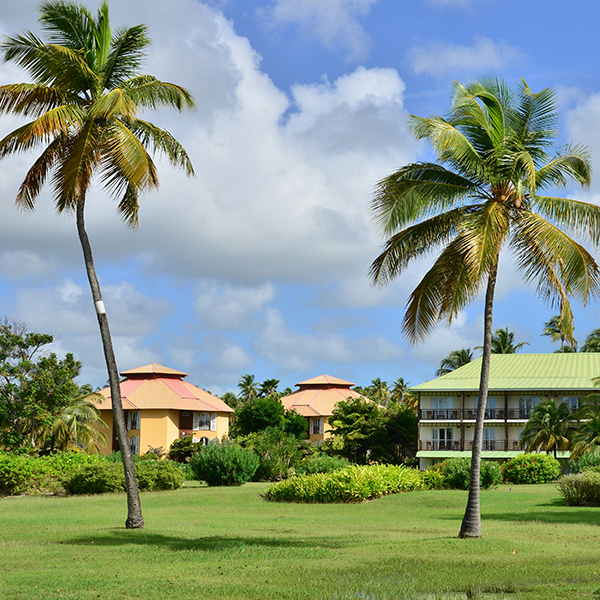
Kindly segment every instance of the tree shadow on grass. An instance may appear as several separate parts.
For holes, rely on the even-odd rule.
[[[494,521],[535,521],[553,524],[584,524],[596,526],[600,526],[600,508],[578,507],[565,507],[563,503],[556,505],[551,505],[570,509],[558,512],[550,510],[534,510],[523,512],[500,513],[482,514],[482,520]]]
[[[262,536],[251,537],[221,536],[212,536],[193,538],[178,537],[136,530],[131,531],[115,528],[106,533],[83,536],[59,542],[63,544],[80,545],[84,546],[91,545],[119,546],[124,545],[158,546],[176,551],[226,552],[247,547],[293,548],[340,548],[347,545],[343,539],[335,540],[325,540],[321,538],[299,539]]]

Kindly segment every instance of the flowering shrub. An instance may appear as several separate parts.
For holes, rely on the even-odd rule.
[[[468,490],[470,480],[471,458],[454,458],[448,459],[434,465],[431,469],[440,473],[443,477],[443,487],[447,488],[456,489]],[[498,486],[502,481],[502,476],[499,464],[493,461],[481,461],[480,468],[480,485],[481,489],[489,489]]]
[[[560,463],[552,455],[532,453],[533,454],[522,454],[510,459],[501,466],[504,483],[519,484],[531,484],[546,483],[555,481],[562,473]]]
[[[292,477],[286,480],[268,485],[264,495],[265,499],[272,501],[311,503],[349,503],[360,502],[390,494],[424,489],[422,474],[418,471],[401,466],[387,465],[371,465],[367,466],[354,466],[328,473],[317,473],[310,475]]]

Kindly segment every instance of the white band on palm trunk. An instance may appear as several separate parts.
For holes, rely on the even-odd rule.
[[[103,301],[99,300],[101,301],[96,301],[95,304],[96,311],[98,315],[102,314],[106,314],[105,307]]]

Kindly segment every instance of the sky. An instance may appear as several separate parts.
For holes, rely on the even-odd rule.
[[[168,0],[122,0],[109,6],[113,26],[147,25],[152,41],[144,71],[190,89],[198,109],[185,113],[164,110],[145,116],[171,132],[186,148],[197,174],[192,179],[158,159],[160,190],[141,197],[140,228],[133,232],[118,219],[115,202],[96,184],[86,203],[87,226],[121,371],[155,362],[190,373],[187,380],[218,395],[234,390],[243,373],[280,380],[282,388],[324,373],[367,386],[376,376],[391,383],[400,376],[414,386],[434,377],[440,360],[452,350],[482,344],[482,297],[478,298],[448,327],[440,324],[424,343],[413,346],[404,339],[401,326],[406,300],[431,262],[426,259],[413,264],[387,288],[371,287],[367,273],[383,244],[370,219],[369,206],[376,183],[406,163],[433,158],[426,144],[415,141],[408,127],[408,115],[445,114],[453,84],[493,74],[514,85],[523,77],[534,91],[552,86],[560,106],[559,146],[572,140],[590,146],[596,173],[600,172],[600,43],[596,26],[598,9],[590,2],[550,3],[544,11],[533,0]],[[56,353],[72,352],[84,364],[79,382],[103,387],[108,377],[73,215],[56,215],[49,192],[41,193],[35,212],[22,213],[13,206],[18,188],[36,153],[7,157],[0,165],[0,314],[28,324],[29,329],[54,334]],[[494,328],[509,327],[519,341],[529,342],[524,352],[552,352],[559,346],[540,334],[556,310],[542,303],[503,253],[496,297]],[[0,35],[37,30],[37,0],[0,0]],[[575,336],[581,344],[591,330],[600,326],[600,306],[596,300],[583,307],[574,304]],[[570,187],[563,194],[599,204],[600,180],[597,176],[588,191]],[[0,84],[26,81],[28,75],[12,64],[0,64]],[[10,115],[0,118],[2,137],[21,123]]]

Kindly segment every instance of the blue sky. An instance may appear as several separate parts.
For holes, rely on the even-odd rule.
[[[123,0],[110,6],[113,25],[147,24],[153,40],[146,71],[189,88],[197,99],[198,111],[184,115],[162,111],[150,117],[169,130],[187,147],[198,176],[191,180],[160,162],[161,190],[143,198],[139,231],[127,230],[98,185],[89,196],[87,220],[121,371],[155,361],[190,373],[189,380],[218,394],[234,389],[243,373],[254,373],[258,381],[275,376],[287,387],[323,372],[366,385],[376,376],[391,382],[400,376],[415,385],[433,377],[441,358],[451,350],[481,344],[481,298],[472,304],[449,329],[440,325],[425,343],[410,347],[400,329],[405,301],[427,266],[427,260],[413,265],[388,288],[370,288],[366,271],[382,245],[369,221],[368,205],[376,182],[403,164],[431,158],[426,146],[414,141],[407,127],[407,115],[443,114],[448,106],[451,82],[493,74],[514,83],[522,76],[534,90],[553,86],[560,102],[560,144],[572,140],[589,145],[597,172],[600,150],[600,78],[596,12],[588,2],[555,3],[541,10],[538,2],[503,0],[216,0]],[[42,195],[35,213],[20,214],[11,203],[34,154],[7,158],[0,167],[0,312],[56,336],[55,351],[72,352],[85,364],[80,381],[103,386],[107,375],[72,215],[56,216],[48,193]],[[509,327],[531,352],[551,352],[557,347],[539,333],[554,311],[540,302],[522,280],[507,255],[502,257],[494,327]],[[36,1],[0,1],[0,34],[36,28]],[[581,343],[590,330],[600,326],[598,302],[575,308],[575,334]],[[13,65],[0,65],[0,83],[23,81],[27,77]],[[567,189],[569,195],[598,203],[600,186],[596,179],[589,190]],[[0,120],[1,135],[19,125],[14,118]]]

